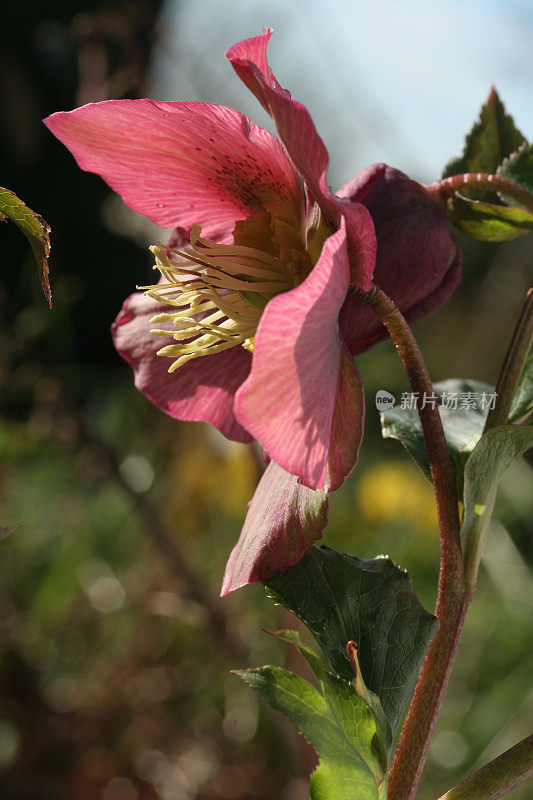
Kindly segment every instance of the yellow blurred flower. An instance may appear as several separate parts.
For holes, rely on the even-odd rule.
[[[425,532],[437,530],[437,516],[433,488],[414,465],[392,461],[390,462],[381,462],[370,468],[360,479],[357,490],[358,503],[362,516],[366,521],[375,525],[380,525],[394,522],[406,525]]]
[[[201,431],[205,435],[187,436],[187,445],[178,450],[170,468],[166,470],[167,478],[170,474],[172,484],[179,487],[179,492],[175,499],[180,507],[180,513],[185,515],[188,521],[198,525],[201,517],[213,510],[238,517],[243,517],[248,503],[253,495],[257,480],[257,469],[253,455],[249,446],[233,443],[219,437],[206,436],[206,431]]]

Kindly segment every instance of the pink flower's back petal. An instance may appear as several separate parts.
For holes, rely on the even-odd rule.
[[[363,202],[371,214],[377,235],[377,257],[373,282],[390,296],[411,323],[421,318],[445,302],[455,289],[460,279],[462,261],[460,248],[450,231],[443,211],[423,186],[408,178],[405,174],[384,164],[376,164],[366,169],[344,187],[339,194],[355,202],[356,208]],[[351,353],[360,352],[387,334],[374,313],[360,301],[349,296],[341,313],[341,330]]]
[[[263,88],[265,84],[281,94],[290,97],[290,93],[281,87],[268,64],[267,55],[267,48],[269,40],[273,32],[271,28],[265,27],[261,35],[244,40],[235,44],[227,51],[226,56],[230,61],[237,74],[262,105],[270,114],[268,98],[265,94]],[[258,81],[254,72],[249,69],[248,62],[252,63],[258,69],[263,81]]]
[[[261,36],[242,41],[230,48],[226,54],[237,74],[263,105],[274,121],[280,137],[293,161],[306,183],[308,193],[319,205],[326,219],[338,228],[341,219],[344,215],[351,269],[351,281],[365,290],[370,288],[374,266],[376,246],[372,220],[365,208],[350,204],[332,194],[326,182],[326,174],[329,162],[327,150],[317,132],[309,112],[302,104],[291,99],[289,93],[281,88],[267,63],[266,50],[271,31],[267,28]]]
[[[303,555],[307,547],[320,538],[327,524],[328,500],[326,493],[314,491],[298,483],[296,476],[289,474],[271,461],[255,492],[239,539],[229,558],[226,569],[221,594],[226,594],[252,582],[265,581],[277,575],[297,562]]]
[[[341,485],[355,464],[362,433],[363,397],[361,382],[352,360],[344,351],[338,328],[338,317],[349,283],[349,267],[343,227],[326,241],[320,258],[310,275],[300,286],[271,300],[264,311],[257,332],[250,376],[236,394],[235,413],[242,425],[261,443],[273,460],[288,472],[298,476],[301,482],[315,490],[334,490]]]
[[[376,255],[376,238],[371,216],[363,205],[357,204],[345,205],[335,197],[331,198],[324,194],[329,210],[329,217],[338,221],[343,217],[346,227],[346,234],[350,258],[350,283],[355,285],[366,291],[370,289],[373,282],[373,277]],[[325,203],[320,204],[325,208]]]
[[[328,467],[332,482],[332,489],[335,489],[342,484],[355,465],[363,435],[365,405],[363,383],[353,360],[344,343],[342,343],[339,382],[339,386],[333,415],[330,442],[329,462]]]
[[[238,347],[210,356],[199,357],[191,360],[170,375],[168,369],[173,360],[166,357],[157,356],[156,351],[167,342],[150,332],[150,319],[154,314],[166,311],[167,307],[137,292],[127,299],[112,328],[113,339],[116,349],[133,368],[136,387],[164,412],[176,419],[203,421],[213,425],[229,438],[242,442],[248,442],[252,439],[235,418],[233,412],[234,395],[249,373],[252,356],[242,348]]]
[[[232,229],[236,220],[244,219],[267,206],[286,205],[300,213],[302,206],[302,193],[299,179],[280,142],[272,135],[238,112],[222,106],[190,102],[161,102],[146,99],[108,101],[87,105],[70,112],[59,112],[47,118],[44,123],[70,150],[83,170],[97,173],[117,192],[130,207],[146,216],[163,228],[182,228],[189,233],[193,223],[201,224],[204,236],[211,237]]]

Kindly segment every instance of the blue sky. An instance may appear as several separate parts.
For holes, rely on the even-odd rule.
[[[331,155],[329,182],[335,189],[368,164],[382,160],[425,182],[434,181],[449,158],[459,153],[465,136],[493,83],[524,134],[533,139],[533,3],[527,0],[250,0],[168,0],[160,28],[160,43],[154,69],[154,96],[163,99],[198,99],[232,106],[250,115],[257,123],[269,126],[265,113],[232,72],[223,55],[228,46],[238,40],[259,33],[265,24],[275,29],[270,46],[270,62],[281,84],[290,89],[293,96],[307,105]]]

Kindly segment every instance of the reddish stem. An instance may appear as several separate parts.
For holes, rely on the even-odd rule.
[[[440,628],[429,650],[421,670],[391,768],[389,779],[389,800],[412,800],[416,793],[444,696],[467,610],[471,597],[465,594],[462,558],[459,532],[460,526],[455,479],[438,409],[430,403],[418,408],[433,480],[437,504],[441,545],[441,558],[436,615],[440,622]],[[404,364],[412,389],[419,397],[432,395],[433,391],[427,370],[416,341],[406,321],[391,299],[380,288],[372,287],[367,293],[357,289],[355,295],[375,311],[393,339]]]
[[[445,203],[447,199],[462,190],[473,190],[488,191],[500,194],[515,200],[528,210],[533,212],[533,194],[520,185],[501,176],[483,173],[466,173],[447,178],[433,184],[427,188],[429,192]]]
[[[463,628],[464,622],[473,594],[446,588],[446,574],[441,561],[438,600],[435,612],[440,622],[440,628],[430,648],[422,666],[392,765],[389,778],[389,800],[411,800],[415,797],[429,751],[448,683]]]

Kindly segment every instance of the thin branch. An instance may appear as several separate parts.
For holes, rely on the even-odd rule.
[[[488,414],[483,433],[496,426],[506,424],[518,382],[529,351],[533,342],[533,287],[528,292],[502,365],[501,371],[496,386],[496,401],[494,407]]]
[[[533,735],[522,741],[492,761],[485,765],[458,785],[441,796],[440,800],[498,800],[533,777]]]
[[[528,292],[501,368],[495,391],[496,402],[487,417],[483,432],[483,435],[492,428],[506,424],[520,376],[533,340],[533,287]],[[494,486],[486,499],[484,515],[476,518],[476,523],[463,537],[463,557],[465,576],[465,586],[473,592],[476,586],[477,576],[497,496],[497,486]]]

